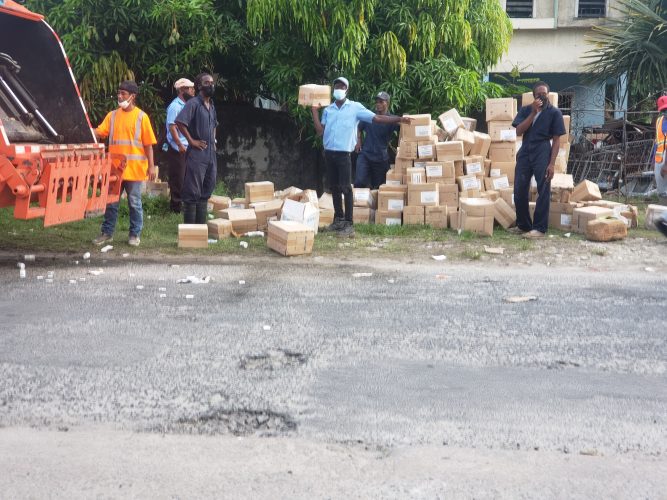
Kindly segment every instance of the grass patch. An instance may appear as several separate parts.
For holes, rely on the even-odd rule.
[[[467,248],[462,252],[461,253],[461,257],[462,257],[469,260],[477,260],[481,259],[482,254],[479,250],[471,248]]]

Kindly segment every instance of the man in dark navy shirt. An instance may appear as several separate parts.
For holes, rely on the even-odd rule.
[[[181,194],[183,205],[184,223],[207,224],[207,203],[215,187],[217,171],[216,149],[215,144],[216,129],[218,124],[215,109],[212,98],[215,92],[215,86],[212,75],[203,72],[195,78],[195,85],[198,95],[187,102],[176,118],[176,124],[188,143],[185,159],[186,167],[184,182]]]
[[[514,198],[518,225],[510,231],[522,235],[526,238],[535,239],[544,237],[548,228],[548,218],[551,192],[550,182],[554,174],[554,167],[560,145],[560,137],[566,133],[562,114],[559,109],[551,105],[548,99],[549,87],[545,82],[537,82],[533,88],[534,102],[529,106],[525,106],[520,109],[512,124],[516,129],[517,136],[523,136],[521,147],[517,155],[517,161],[515,169]],[[531,179],[534,175],[537,184],[538,194],[534,216],[532,222],[529,213],[529,194]]]
[[[386,183],[386,173],[389,168],[389,159],[387,147],[394,133],[400,129],[399,125],[390,123],[370,123],[360,122],[358,128],[358,135],[356,151],[360,153],[357,159],[354,186],[358,188],[365,188],[378,189],[380,185]],[[376,115],[388,115],[390,95],[385,92],[379,92],[375,99]],[[365,138],[361,137],[365,132]]]

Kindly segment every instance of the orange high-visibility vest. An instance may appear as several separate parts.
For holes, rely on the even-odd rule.
[[[663,113],[658,119],[656,123],[656,140],[655,163],[660,164],[664,163],[665,157],[665,148],[667,141],[667,132],[663,126],[665,116]]]

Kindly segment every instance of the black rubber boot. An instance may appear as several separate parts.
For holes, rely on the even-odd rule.
[[[200,202],[196,204],[196,209],[195,224],[207,224],[207,216],[208,212],[207,207],[207,203],[205,200],[204,202]]]
[[[195,224],[196,216],[196,205],[189,203],[183,203],[182,209],[183,213],[183,219],[185,224]]]

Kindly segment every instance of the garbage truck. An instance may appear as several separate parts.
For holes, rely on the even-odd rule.
[[[0,0],[0,208],[12,207],[15,219],[43,218],[45,227],[78,220],[103,213],[107,204],[119,200],[124,159],[107,153],[104,144],[97,140],[63,46],[57,35],[40,14],[34,13],[12,0]]]

